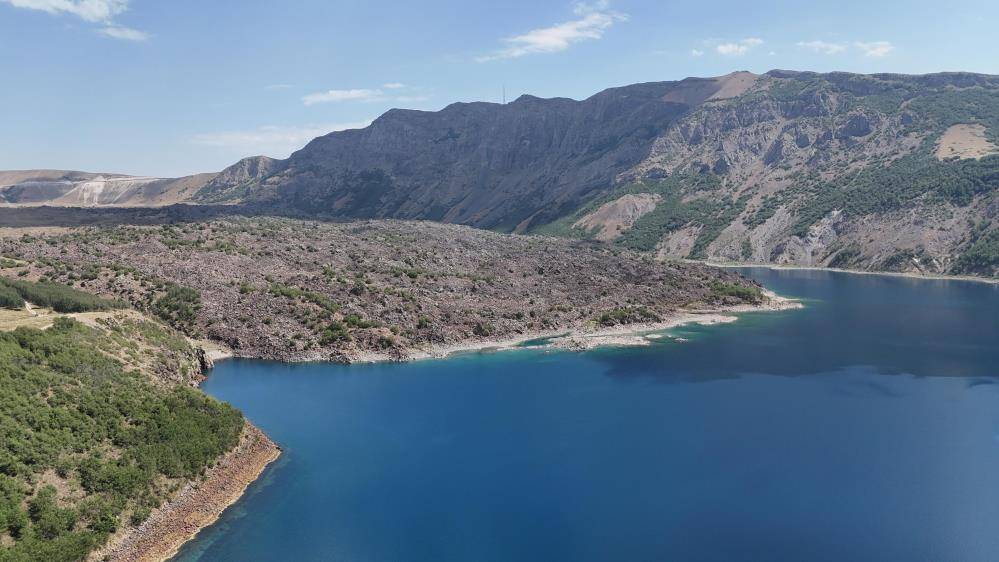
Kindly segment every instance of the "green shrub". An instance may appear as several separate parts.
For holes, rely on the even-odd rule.
[[[629,324],[641,322],[658,322],[662,318],[644,306],[628,306],[626,307],[618,307],[602,313],[596,318],[597,323],[603,326],[609,326]]]
[[[191,328],[197,319],[197,312],[202,308],[200,293],[191,288],[168,283],[165,294],[153,302],[152,310],[155,314],[175,327],[183,329]]]
[[[344,322],[347,327],[363,329],[367,328],[376,327],[379,323],[372,321],[366,320],[358,314],[351,313],[344,317]]]
[[[323,345],[344,341],[348,341],[350,337],[349,331],[344,323],[339,321],[333,321],[322,333],[320,337],[320,343]]]
[[[12,309],[13,310],[23,309],[25,306],[25,301],[14,288],[6,285],[0,285],[0,308]]]
[[[319,306],[329,312],[336,312],[340,307],[328,297],[319,293],[279,283],[272,283],[267,291],[276,296],[281,296],[290,299],[301,299]]]
[[[994,230],[981,237],[959,256],[951,270],[956,273],[974,274],[990,276],[999,276],[999,230]]]
[[[15,292],[22,298],[19,308],[24,306],[24,300],[41,307],[48,307],[58,312],[65,313],[71,313],[108,310],[125,307],[124,303],[99,297],[62,284],[45,281],[33,282],[0,278],[0,306],[11,308],[10,302],[16,306],[16,300],[12,299],[10,289]]]
[[[713,281],[710,286],[712,296],[716,299],[732,298],[751,303],[760,303],[763,299],[763,295],[760,288],[753,286],[748,286],[732,283]]]
[[[481,337],[487,337],[492,335],[495,331],[494,327],[490,323],[486,323],[478,322],[474,326],[472,331],[474,335]]]

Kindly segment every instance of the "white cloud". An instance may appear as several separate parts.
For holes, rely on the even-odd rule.
[[[883,57],[888,55],[894,50],[894,46],[889,41],[875,41],[873,42],[855,42],[854,45],[863,52],[864,56],[873,57]]]
[[[566,50],[573,44],[583,41],[600,39],[606,30],[615,23],[628,20],[628,15],[610,10],[607,0],[600,0],[593,3],[577,3],[573,10],[577,19],[529,31],[523,34],[504,38],[503,41],[507,46],[492,53],[475,58],[476,62],[485,62],[503,59],[516,58],[531,54],[560,52]]]
[[[749,52],[751,49],[764,43],[762,39],[754,37],[750,37],[736,42],[719,43],[716,47],[716,51],[720,54],[728,56],[742,56]]]
[[[393,83],[382,84],[382,88],[393,92],[386,92],[381,89],[336,89],[309,94],[301,98],[306,106],[322,103],[330,103],[352,101],[385,102],[413,103],[427,101],[432,98],[424,92],[423,88],[411,87],[401,83]]]
[[[239,154],[264,154],[278,158],[285,158],[315,138],[334,131],[362,128],[370,124],[371,120],[358,122],[331,124],[318,124],[298,126],[264,126],[249,130],[240,130],[198,134],[192,138],[191,142],[198,145],[229,149]]]
[[[700,57],[704,55],[704,50],[693,49],[690,51],[690,55],[694,57]]]
[[[101,29],[99,33],[108,37],[124,40],[133,41],[146,41],[150,36],[148,33],[138,30],[122,26],[112,25]]]
[[[42,11],[52,14],[58,14],[65,13],[77,16],[86,21],[96,23],[108,23],[116,16],[127,10],[129,0],[1,0],[15,7]]]
[[[811,50],[817,53],[829,55],[833,55],[844,52],[847,48],[845,44],[827,42],[820,40],[812,40],[814,41],[798,42],[797,46]]]
[[[144,32],[119,25],[114,22],[115,17],[127,11],[130,0],[0,0],[14,7],[41,11],[55,15],[67,14],[75,16],[87,22],[105,25],[98,32],[108,37],[131,41],[143,41],[149,38],[149,34]]]
[[[378,89],[352,89],[338,90],[334,89],[323,92],[319,92],[306,95],[302,99],[303,103],[308,106],[320,103],[325,103],[349,101],[369,101],[381,99],[383,92]]]

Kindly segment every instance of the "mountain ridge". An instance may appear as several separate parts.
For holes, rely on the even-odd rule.
[[[509,103],[458,102],[434,112],[392,108],[366,127],[319,136],[285,160],[246,158],[203,182],[184,202],[239,205],[276,213],[332,218],[402,218],[457,223],[495,230],[594,238],[666,257],[755,261],[869,269],[993,275],[999,274],[997,200],[999,178],[999,76],[962,72],[917,75],[773,70],[759,76],[742,70],[720,77],[644,83],[609,88],[581,100],[524,95]]]

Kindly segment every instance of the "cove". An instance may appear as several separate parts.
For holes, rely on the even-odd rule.
[[[512,561],[876,561],[999,561],[999,286],[979,283],[846,274],[825,271],[742,269],[778,293],[804,299],[805,310],[746,314],[733,324],[671,330],[688,341],[578,353],[528,349],[412,363],[349,366],[232,360],[220,363],[203,386],[207,392],[236,406],[284,448],[285,453],[220,520],[183,548],[175,560]]]

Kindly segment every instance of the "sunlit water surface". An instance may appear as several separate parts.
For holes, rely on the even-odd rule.
[[[203,388],[238,407],[282,446],[285,454],[216,525],[203,532],[177,556],[183,561],[320,560],[405,562],[486,561],[999,561],[999,286],[808,271],[746,270],[773,290],[805,299],[805,310],[745,315],[733,325],[673,329],[688,342],[665,340],[648,347],[576,353],[533,350],[468,355],[441,361],[357,366],[231,361],[220,363]]]

